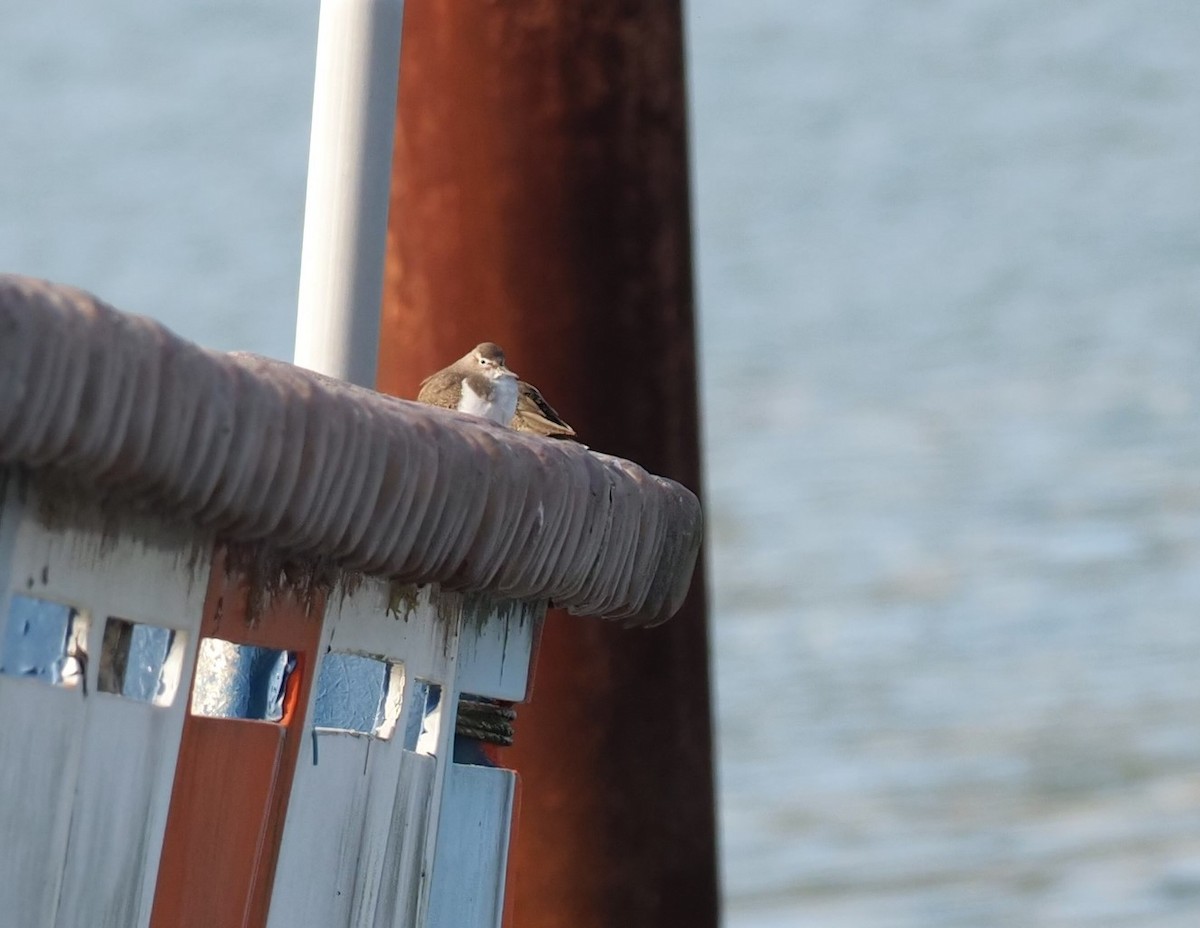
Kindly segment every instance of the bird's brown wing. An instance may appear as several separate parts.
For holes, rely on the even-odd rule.
[[[517,409],[510,425],[516,430],[530,432],[549,437],[571,437],[576,434],[573,428],[566,423],[534,386],[522,381],[519,385]]]
[[[429,376],[421,382],[417,398],[418,402],[445,408],[456,408],[458,399],[455,393],[455,388],[458,384],[459,375],[447,370],[443,370]]]

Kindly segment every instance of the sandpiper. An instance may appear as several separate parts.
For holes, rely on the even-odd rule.
[[[460,411],[486,418],[503,425],[509,425],[518,407],[518,377],[506,365],[504,352],[498,345],[484,341],[454,363],[422,381],[417,398],[419,402]]]
[[[455,363],[423,380],[417,397],[419,402],[479,415],[517,430],[555,438],[573,437],[575,432],[550,405],[533,385],[520,380],[507,367],[503,350],[492,342],[483,342]]]

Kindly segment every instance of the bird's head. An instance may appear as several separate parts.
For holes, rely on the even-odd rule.
[[[506,378],[514,379],[518,376],[508,368],[503,350],[496,343],[484,342],[475,347],[467,358],[468,364],[490,379],[499,380]]]

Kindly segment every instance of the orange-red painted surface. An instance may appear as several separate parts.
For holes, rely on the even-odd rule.
[[[267,601],[251,622],[249,584],[244,576],[226,574],[223,552],[217,553],[205,604],[201,635],[240,643],[297,652],[299,660],[285,690],[285,710],[281,723],[195,716],[189,713],[185,722],[151,921],[152,928],[260,928],[265,925],[284,818],[303,729],[302,707],[307,705],[325,601],[319,594],[304,604],[287,592]]]

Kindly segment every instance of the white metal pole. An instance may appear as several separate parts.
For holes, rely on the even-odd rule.
[[[321,0],[294,361],[298,365],[370,388],[375,386],[403,6],[403,0]],[[206,714],[240,715],[268,688],[276,666],[228,643],[217,643],[198,667],[194,701]]]
[[[403,0],[321,0],[294,361],[298,365],[367,387],[375,386],[403,10]]]

